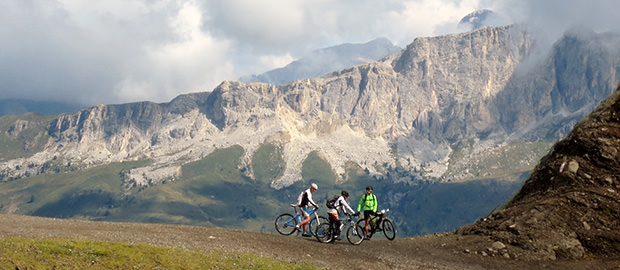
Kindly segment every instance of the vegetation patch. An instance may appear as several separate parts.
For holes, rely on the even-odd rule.
[[[318,269],[314,266],[304,263],[293,263],[262,257],[247,253],[233,252],[226,252],[218,250],[200,251],[195,251],[178,248],[167,248],[140,244],[136,245],[121,243],[97,241],[58,239],[35,240],[20,238],[4,238],[0,243],[0,269],[143,269]]]
[[[272,144],[265,144],[260,146],[252,157],[252,168],[255,177],[257,181],[264,183],[270,183],[275,180],[282,176],[284,172],[286,163],[283,158],[282,147]]]

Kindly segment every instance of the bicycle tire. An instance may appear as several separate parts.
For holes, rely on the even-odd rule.
[[[274,224],[277,232],[283,235],[291,235],[294,231],[295,233],[295,225],[297,225],[297,221],[293,216],[293,215],[286,213],[279,215],[275,220]]]
[[[318,223],[317,225],[317,220],[314,218],[310,219],[312,220],[308,223],[309,225],[309,230],[310,234],[315,235],[316,233],[316,231],[320,225],[325,223],[329,224],[329,220],[325,217],[323,216],[319,216],[318,219]]]
[[[315,232],[315,236],[319,242],[325,243],[329,243],[333,241],[332,230],[332,229],[329,223],[321,223],[317,228]]]
[[[357,226],[353,223],[348,228],[346,234],[347,239],[351,244],[355,245],[359,245],[364,239],[364,232],[363,227]]]
[[[383,233],[388,240],[392,240],[394,239],[396,234],[396,230],[392,222],[388,219],[384,219],[384,220],[382,223],[382,227]]]

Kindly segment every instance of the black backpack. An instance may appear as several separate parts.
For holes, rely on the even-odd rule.
[[[331,199],[327,200],[326,205],[329,209],[335,209],[336,207],[334,205],[340,196],[338,195],[337,195]]]

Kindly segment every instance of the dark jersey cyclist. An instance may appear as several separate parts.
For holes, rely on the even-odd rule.
[[[366,186],[366,193],[361,196],[357,209],[358,212],[361,212],[363,209],[365,224],[364,228],[365,234],[365,238],[368,239],[368,227],[371,216],[375,214],[377,210],[377,199],[375,194],[373,194],[373,190],[372,186]]]

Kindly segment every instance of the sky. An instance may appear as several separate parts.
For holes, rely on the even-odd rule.
[[[620,1],[614,0],[396,0],[202,0],[109,0],[101,1],[79,0],[1,0],[0,5],[0,99],[14,98],[87,104],[114,104],[143,101],[166,102],[181,94],[212,90],[224,80],[236,80],[242,76],[261,73],[283,66],[314,50],[344,43],[364,43],[383,36],[402,48],[417,38],[463,32],[457,25],[459,20],[475,10],[489,9],[501,15],[503,23],[526,22],[532,25],[536,32],[552,41],[570,27],[582,25],[599,32],[615,30],[620,24],[620,16],[615,15],[620,8]]]

